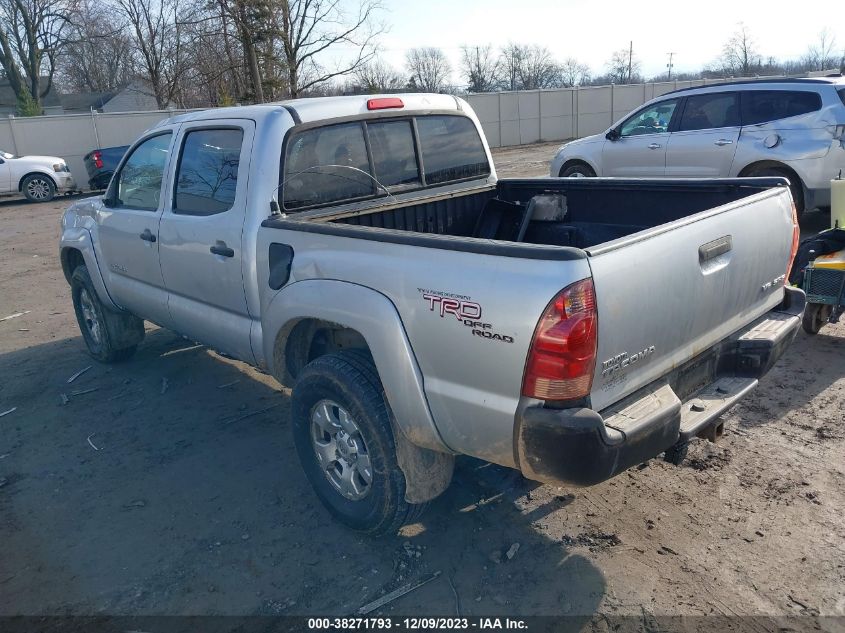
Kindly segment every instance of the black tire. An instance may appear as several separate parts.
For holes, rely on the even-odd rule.
[[[143,320],[132,315],[114,312],[105,307],[100,301],[85,265],[80,265],[74,269],[71,278],[72,299],[78,324],[89,353],[95,359],[104,363],[112,363],[126,360],[135,353],[138,343],[143,339],[144,331]]]
[[[752,170],[745,176],[752,177],[782,177],[787,178],[790,182],[790,190],[795,206],[797,215],[800,220],[805,210],[804,193],[802,183],[795,175],[790,173],[784,169],[776,167],[760,167]]]
[[[680,466],[687,456],[689,448],[689,441],[682,441],[677,443],[665,451],[663,456],[663,460],[676,466]]]
[[[56,191],[55,182],[48,176],[40,174],[30,174],[24,178],[21,184],[21,189],[28,201],[33,202],[49,202],[55,197]]]
[[[346,350],[319,357],[304,368],[293,390],[291,408],[293,438],[302,467],[317,496],[334,518],[351,529],[373,535],[393,534],[403,525],[415,520],[427,504],[411,504],[405,501],[405,478],[397,463],[396,450],[391,424],[391,416],[377,372],[369,354],[360,350]],[[334,468],[322,468],[312,436],[312,416],[320,405],[327,401],[340,406],[353,421],[358,430],[371,466],[371,479],[364,497],[355,500],[345,497],[330,479],[329,472],[336,473]],[[328,440],[339,444],[336,436]],[[315,423],[314,432],[320,434]]]
[[[805,308],[802,319],[802,327],[807,334],[814,335],[818,334],[823,325],[827,323],[831,313],[832,306],[824,304],[812,303],[808,303]]]
[[[575,163],[561,169],[560,173],[560,177],[595,177],[596,175],[595,171],[587,165],[582,163]]]

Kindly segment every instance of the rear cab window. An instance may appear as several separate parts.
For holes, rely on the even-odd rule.
[[[462,115],[443,114],[367,119],[348,123],[332,124],[293,132],[286,141],[280,187],[283,206],[286,210],[302,210],[313,207],[344,203],[470,179],[486,177],[490,174],[490,167],[482,140],[472,120]]]
[[[845,87],[838,89],[838,93],[839,97],[843,104],[844,106],[845,104]]]
[[[742,125],[751,125],[769,122],[809,113],[820,110],[822,106],[821,96],[817,92],[807,91],[767,90],[749,90],[742,93]]]

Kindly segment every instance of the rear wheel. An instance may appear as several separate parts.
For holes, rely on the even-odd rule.
[[[26,198],[31,202],[50,202],[55,196],[55,185],[50,177],[45,175],[33,174],[26,177],[22,183],[22,190]]]
[[[572,164],[561,169],[560,177],[578,178],[583,177],[595,177],[596,175],[595,171],[587,165],[582,163],[575,163],[577,164]]]
[[[132,356],[144,335],[143,321],[132,315],[113,312],[104,306],[97,295],[86,266],[81,265],[74,269],[71,278],[72,298],[77,321],[90,355],[96,360],[106,363],[120,362]]]
[[[790,191],[795,205],[796,213],[800,219],[805,209],[805,205],[803,187],[801,181],[793,174],[782,168],[774,167],[757,167],[745,175],[751,177],[782,177],[787,178],[790,182]]]
[[[808,303],[805,308],[802,319],[802,327],[804,331],[811,335],[817,334],[820,330],[828,321],[832,310],[832,306],[824,304],[812,303]]]
[[[337,520],[351,529],[375,535],[394,533],[404,524],[416,518],[426,504],[411,504],[405,501],[405,478],[397,462],[395,443],[391,427],[390,414],[376,370],[368,354],[359,350],[346,350],[319,357],[305,367],[293,390],[291,412],[294,441],[302,467],[320,501]]]

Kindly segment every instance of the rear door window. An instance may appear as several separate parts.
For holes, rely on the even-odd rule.
[[[737,93],[712,93],[692,96],[687,98],[679,125],[678,131],[686,131],[710,129],[740,126],[740,120]]]
[[[431,185],[469,178],[480,177],[489,175],[490,169],[483,143],[473,122],[468,118],[461,116],[436,115],[417,118],[417,127],[420,139],[426,184]]]
[[[800,91],[749,90],[742,93],[742,125],[750,125],[768,122],[817,111],[822,107],[821,98],[816,92]]]
[[[211,215],[224,212],[231,208],[235,200],[243,134],[242,129],[203,129],[188,132],[184,141],[176,178],[174,213],[195,215]]]

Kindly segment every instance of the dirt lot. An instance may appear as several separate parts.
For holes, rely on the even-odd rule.
[[[583,617],[590,627],[605,630],[608,616],[629,615],[646,624],[654,615],[845,615],[845,325],[829,326],[812,339],[803,333],[754,394],[725,416],[727,433],[718,445],[696,440],[682,468],[655,460],[591,489],[560,489],[528,483],[514,472],[470,460],[461,461],[453,484],[422,519],[399,536],[375,541],[352,534],[335,525],[310,491],[298,465],[288,427],[288,393],[263,374],[153,327],[132,361],[111,367],[93,363],[86,354],[57,258],[59,220],[65,201],[46,204],[0,203],[0,317],[26,311],[24,315],[0,322],[0,412],[17,408],[0,419],[0,614],[347,614],[388,590],[437,570],[443,575],[385,608],[385,614],[563,614]],[[555,144],[499,151],[500,176],[542,175]],[[826,219],[816,213],[807,215],[808,230],[818,230]],[[519,548],[511,560],[503,554],[518,542]],[[91,366],[70,385],[67,378]]]

